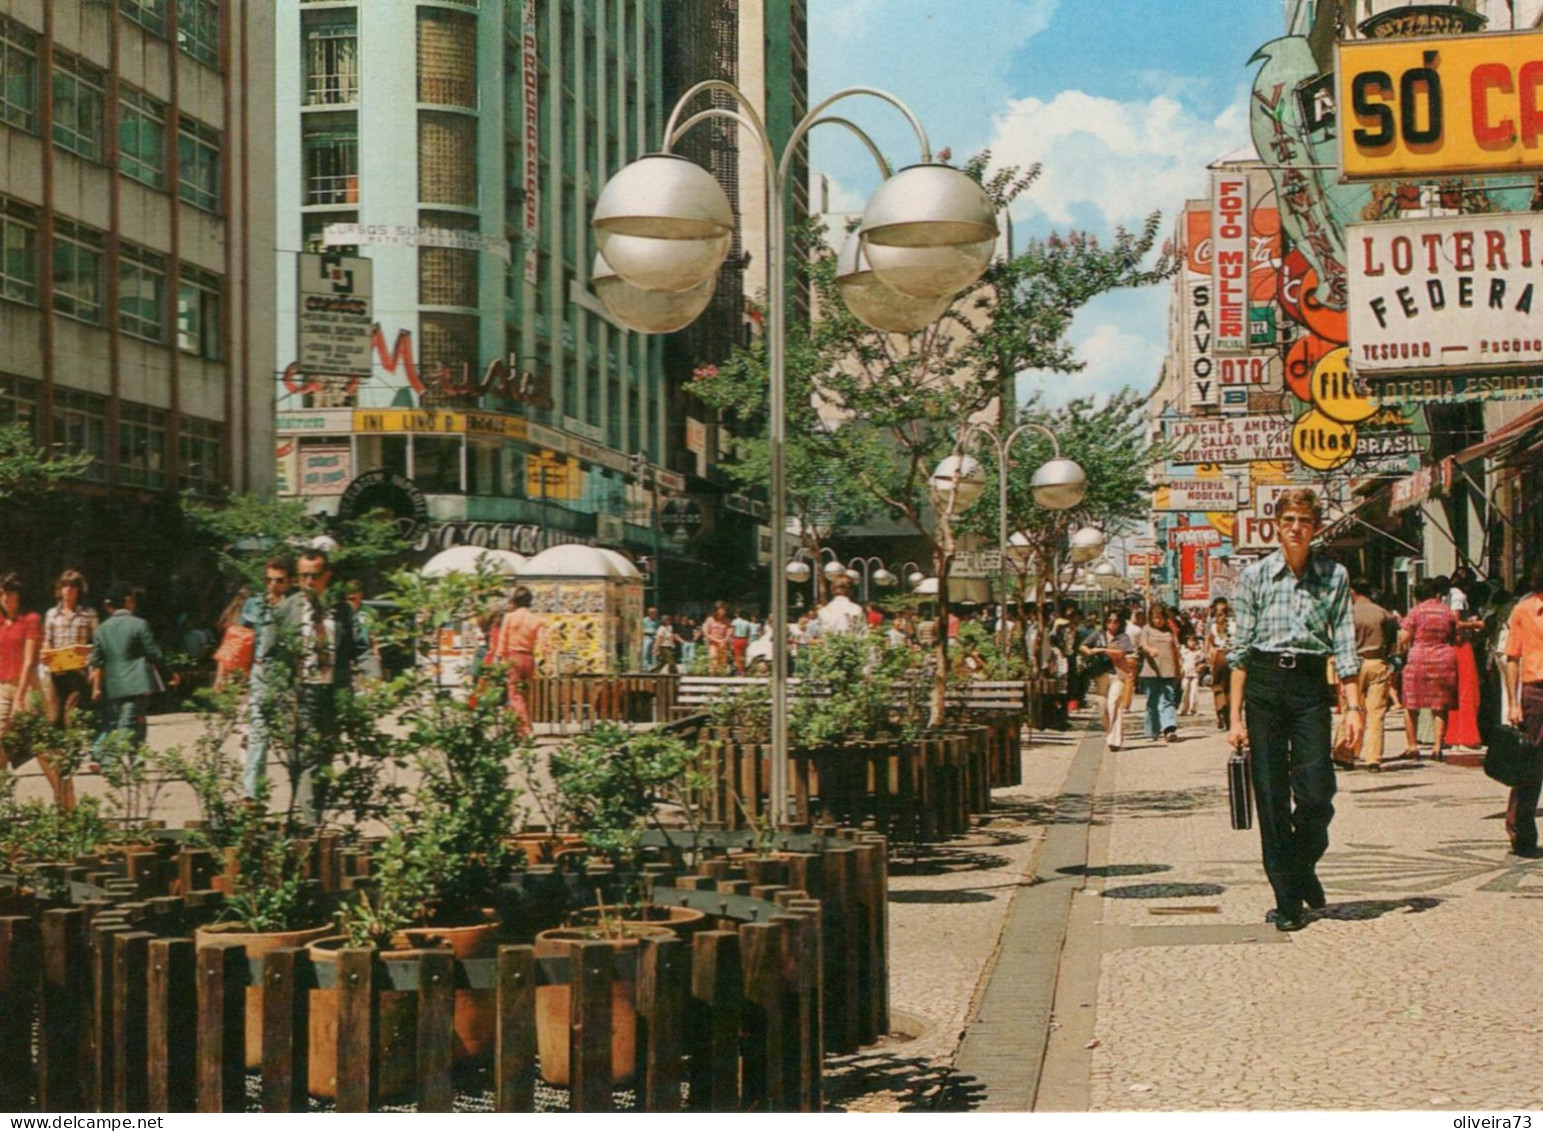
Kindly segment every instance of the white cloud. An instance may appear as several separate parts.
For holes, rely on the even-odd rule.
[[[1089,321],[1076,323],[1067,337],[1085,368],[1073,375],[1035,371],[1020,374],[1017,389],[1020,403],[1037,391],[1047,406],[1058,406],[1074,398],[1091,396],[1099,401],[1127,386],[1144,392],[1155,385],[1166,349],[1164,314],[1167,302],[1167,289],[1160,286],[1137,292],[1126,292],[1094,301]],[[1150,326],[1158,337],[1142,331]]]
[[[1040,178],[1014,207],[1015,217],[1027,221],[1037,213],[1055,225],[1071,225],[1096,212],[1108,226],[1136,224],[1157,208],[1171,215],[1187,197],[1203,193],[1208,162],[1248,142],[1246,93],[1240,90],[1234,101],[1212,118],[1201,117],[1165,93],[1139,101],[1121,101],[1070,89],[1047,101],[1035,98],[1011,99],[1006,110],[995,117],[991,147],[996,165],[1044,164]]]

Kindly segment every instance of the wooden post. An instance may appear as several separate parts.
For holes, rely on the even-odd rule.
[[[694,1111],[733,1112],[740,1110],[740,1028],[744,992],[740,959],[739,936],[732,931],[700,932],[692,939],[691,1006],[688,1042],[691,1051],[690,1074],[690,1106]]]
[[[269,952],[264,958],[263,977],[262,1058],[262,1107],[265,1112],[304,1112],[308,1110],[309,1041],[309,954],[304,947],[283,947]]]
[[[373,981],[374,948],[345,948],[338,950],[338,1013],[337,1086],[336,1109],[341,1112],[367,1112],[373,1104],[375,1089],[378,1083],[373,1067],[376,1054],[375,1021],[375,997]]]
[[[786,1104],[783,1073],[786,1040],[781,961],[781,923],[748,923],[739,929],[743,961],[745,1015],[742,1028],[743,1102],[745,1111],[783,1111]]]
[[[147,1032],[148,946],[155,936],[147,932],[118,933],[112,940],[113,958],[112,1033],[116,1051],[112,1081],[112,1110],[119,1112],[147,1111]]]
[[[827,946],[825,968],[826,992],[826,1035],[832,1051],[854,1052],[860,1047],[859,1006],[859,939],[858,904],[855,888],[856,849],[845,847],[829,850],[824,854],[825,890],[822,896]]]
[[[451,1070],[454,1047],[454,987],[456,959],[449,949],[429,949],[421,951],[417,1008],[417,1083],[419,1112],[450,1112],[454,1097]]]
[[[41,991],[38,1072],[38,1107],[43,1112],[79,1111],[83,1106],[80,1075],[82,1010],[89,987],[84,944],[84,913],[78,908],[57,908],[43,912],[41,932],[43,969]]]
[[[640,1109],[649,1112],[672,1112],[681,1110],[681,1085],[683,1074],[685,999],[688,953],[683,942],[676,937],[641,938],[637,981],[638,1051],[643,1077],[640,1092]]]
[[[206,1113],[243,1111],[245,1102],[245,1039],[244,1016],[247,961],[244,944],[222,941],[197,949],[197,1051],[198,1111]]]
[[[87,1084],[89,1090],[88,1105],[96,1111],[112,1112],[112,1090],[117,1047],[113,1039],[112,1027],[113,1017],[112,1008],[114,973],[112,939],[115,934],[128,932],[128,927],[104,911],[94,918],[91,931],[92,947],[90,958],[92,975],[91,1060]]]
[[[197,1016],[197,998],[194,942],[189,938],[166,939],[153,939],[148,945],[147,1012],[147,1110],[162,1112],[190,1112],[196,1110],[197,1043],[187,1038],[188,1019]]]
[[[35,920],[22,916],[0,917],[0,1066],[0,1110],[24,1111],[33,1109],[32,1024],[42,966],[41,941]]]
[[[569,945],[572,986],[570,997],[570,1067],[571,1077],[570,1110],[575,1113],[605,1112],[612,1109],[612,992],[614,949],[608,941],[575,941]]]
[[[535,1004],[536,974],[533,948],[529,946],[501,946],[498,953],[497,1016],[495,1069],[495,1109],[500,1112],[533,1112],[535,1108]]]
[[[808,1076],[810,1087],[807,1111],[822,1111],[822,1090],[825,1046],[824,1027],[825,1008],[823,942],[823,912],[820,900],[794,899],[788,902],[789,910],[802,914],[807,922],[803,940],[803,966],[808,982],[806,993],[810,1006],[810,1045],[807,1051],[809,1059]]]

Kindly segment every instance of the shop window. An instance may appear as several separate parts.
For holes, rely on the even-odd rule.
[[[308,121],[304,141],[305,165],[305,204],[310,205],[356,204],[359,199],[359,156],[357,122],[352,121],[323,124]],[[330,119],[342,115],[325,115]]]
[[[121,246],[119,260],[119,325],[124,333],[158,343],[165,341],[166,260],[164,256],[125,243]]]
[[[119,480],[126,485],[158,489],[166,486],[165,462],[167,413],[163,410],[123,401],[119,410]]]
[[[56,312],[95,325],[102,325],[103,263],[104,233],[61,219],[56,219],[53,250],[53,305]]]
[[[37,238],[35,209],[0,196],[0,298],[35,306],[37,302]]]
[[[38,98],[37,35],[9,18],[0,17],[0,121],[34,134],[37,130],[36,113]]]
[[[212,68],[219,68],[220,26],[220,10],[218,0],[180,0],[177,6],[178,44],[180,49],[194,59]]]
[[[222,360],[221,315],[223,283],[220,277],[185,264],[181,268],[178,289],[178,346],[181,351],[211,360]]]
[[[221,469],[224,426],[218,422],[185,416],[180,420],[178,443],[180,488],[209,497],[218,494],[222,486]]]
[[[83,478],[104,480],[106,466],[107,398],[98,395],[56,387],[53,396],[53,443],[60,446],[65,453],[90,455],[91,462],[83,473]]]
[[[360,472],[382,469],[404,476],[408,475],[407,456],[407,437],[403,435],[374,435],[362,434],[357,437],[357,446]]]
[[[127,87],[119,87],[119,172],[157,190],[165,188],[166,108],[164,104],[140,91]]]
[[[53,112],[53,141],[59,147],[92,161],[101,160],[103,145],[102,133],[104,114],[104,73],[74,56],[56,52],[52,80]]]
[[[204,210],[217,213],[219,209],[221,135],[218,131],[194,119],[185,116],[180,119],[178,138],[179,166],[179,195],[180,199]]]
[[[167,0],[118,0],[118,8],[122,15],[154,35],[164,37],[166,33],[166,12]]]
[[[411,476],[424,493],[457,494],[462,492],[461,464],[463,441],[460,437],[415,436],[413,444],[413,470]]]
[[[358,102],[359,92],[357,25],[351,13],[346,19],[308,25],[305,32],[306,96],[308,105],[342,105]]]

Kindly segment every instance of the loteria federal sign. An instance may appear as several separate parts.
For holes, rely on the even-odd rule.
[[[1337,49],[1340,167],[1346,179],[1381,179],[1543,169],[1543,33],[1532,32],[1341,42]]]
[[[1346,230],[1349,259],[1349,324],[1352,368],[1360,376],[1377,376],[1436,370],[1473,370],[1535,366],[1543,357],[1543,214],[1505,213],[1351,225]]]

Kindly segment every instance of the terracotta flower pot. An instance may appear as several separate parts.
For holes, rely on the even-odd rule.
[[[417,993],[410,991],[378,990],[376,1006],[377,1019],[375,1047],[368,1052],[374,1059],[373,1075],[382,1098],[406,1093],[416,1085]],[[379,953],[381,958],[412,961],[428,949],[449,949],[460,959],[496,957],[500,924],[494,921],[466,926],[407,929],[393,938],[393,949]],[[308,1087],[311,1095],[326,1099],[337,1097],[338,990],[334,988],[310,990]],[[454,1062],[459,1066],[492,1056],[495,1038],[496,990],[455,989],[454,994]],[[337,951],[347,944],[340,935],[314,941],[308,948],[314,964],[337,964]]]
[[[194,932],[195,948],[202,948],[221,940],[238,941],[244,945],[249,959],[261,958],[280,948],[305,946],[334,932],[336,928],[330,923],[316,927],[290,931],[272,932],[249,932],[240,922],[226,922],[199,928]],[[262,1061],[262,1043],[264,990],[259,982],[245,989],[245,1064],[248,1069],[260,1068]]]
[[[536,992],[537,1043],[542,1078],[554,1086],[567,1087],[570,1082],[571,985],[538,985]],[[612,1078],[619,1086],[636,1072],[636,962],[631,975],[618,972],[612,983]],[[598,939],[595,928],[576,927],[547,930],[535,936],[535,958],[568,956],[570,942]],[[641,922],[624,922],[619,925],[624,937],[606,939],[618,953],[629,950],[636,951],[640,937],[664,937],[672,933],[667,926]]]

